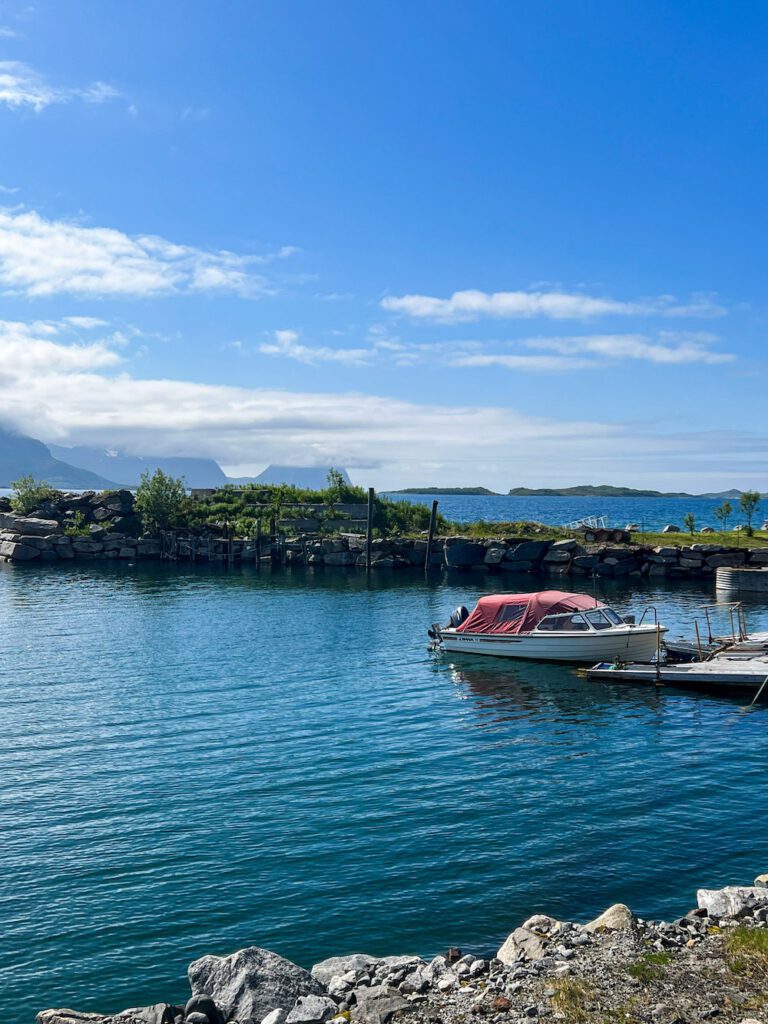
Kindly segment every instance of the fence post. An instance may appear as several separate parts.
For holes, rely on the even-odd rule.
[[[370,573],[372,558],[372,539],[373,519],[374,493],[374,488],[369,486],[368,493],[366,536],[366,571]]]
[[[436,525],[438,501],[433,499],[430,517],[428,537],[424,564],[426,572],[429,569],[431,553]]]

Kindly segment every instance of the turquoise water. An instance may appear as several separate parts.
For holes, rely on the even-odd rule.
[[[534,521],[557,526],[589,516],[606,516],[611,526],[623,527],[633,522],[646,531],[660,530],[667,524],[682,526],[684,516],[688,511],[694,514],[698,528],[705,526],[719,527],[713,515],[714,509],[722,504],[722,499],[692,498],[629,498],[549,497],[430,495],[407,495],[389,494],[392,498],[430,505],[437,496],[440,512],[454,522],[469,522],[482,519],[490,521]],[[732,499],[731,504],[734,510],[728,524],[730,529],[744,521],[738,510],[738,499]],[[768,511],[768,502],[764,501],[754,518],[754,524],[760,527]]]
[[[426,584],[419,575],[289,572],[91,565],[0,567],[0,908],[0,1007],[4,1023],[31,1022],[36,1009],[59,1005],[106,1012],[165,999],[185,999],[185,966],[201,953],[225,953],[255,942],[306,965],[332,954],[352,951],[433,953],[453,944],[485,953],[534,910],[584,920],[619,899],[646,915],[676,916],[690,907],[696,885],[746,881],[767,868],[768,720],[763,709],[744,714],[733,700],[584,682],[568,667],[429,655],[424,628],[498,582],[472,573]],[[625,611],[653,600],[673,627],[684,627],[710,590],[688,582],[673,590],[616,581],[609,595]],[[754,626],[768,627],[768,613],[758,604],[749,613]]]

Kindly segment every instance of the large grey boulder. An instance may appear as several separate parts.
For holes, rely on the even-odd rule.
[[[338,1006],[334,1000],[326,996],[312,994],[300,997],[291,1011],[287,1014],[286,1024],[323,1024],[338,1014]]]
[[[240,950],[226,957],[207,955],[193,962],[188,969],[188,976],[193,995],[208,995],[214,1000],[226,1020],[236,1019],[243,1024],[251,1021],[260,1022],[272,1009],[279,1008],[290,1011],[300,996],[326,994],[323,985],[304,969],[268,950],[256,946]]]
[[[368,1024],[388,1024],[399,1013],[410,1008],[411,1004],[395,989],[388,986],[373,986],[358,989],[356,993],[356,1003],[353,1013],[353,1019]]]
[[[500,948],[497,954],[497,958],[506,964],[512,964],[522,958],[528,960],[538,960],[546,956],[546,946],[544,940],[532,930],[524,927],[518,927],[507,939]]]
[[[18,516],[8,513],[0,513],[0,529],[11,530],[29,535],[45,536],[61,532],[61,525],[55,520],[50,520],[33,517]]]
[[[35,546],[28,545],[20,542],[6,541],[0,542],[0,556],[13,560],[20,561],[28,561],[39,557],[41,549]]]
[[[311,976],[323,986],[327,986],[332,978],[343,975],[351,971],[360,972],[369,970],[378,962],[378,958],[365,954],[357,953],[343,956],[332,957],[315,964],[311,969]]]
[[[591,933],[606,931],[620,931],[632,928],[636,920],[635,916],[626,905],[618,903],[610,907],[596,918],[584,926],[584,931]]]
[[[762,906],[768,904],[768,890],[761,886],[729,886],[719,890],[713,890],[701,889],[697,891],[697,904],[700,909],[705,909],[710,917],[731,917],[736,918],[757,906]]]

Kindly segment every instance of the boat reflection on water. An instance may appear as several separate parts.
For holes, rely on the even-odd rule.
[[[527,718],[572,724],[579,721],[613,715],[619,704],[627,715],[661,712],[665,705],[669,711],[671,697],[695,702],[704,699],[729,702],[729,695],[711,694],[704,698],[699,694],[672,687],[650,687],[592,681],[584,678],[576,667],[565,665],[517,662],[505,662],[502,667],[490,666],[487,659],[463,657],[454,662],[444,662],[444,667],[459,699],[473,702],[476,714],[475,725],[482,726]]]

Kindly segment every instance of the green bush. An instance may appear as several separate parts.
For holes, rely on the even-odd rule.
[[[152,533],[181,526],[184,522],[184,516],[187,506],[187,498],[183,479],[171,477],[158,468],[151,476],[148,471],[142,474],[141,481],[136,494],[134,509],[139,516],[145,532]]]
[[[88,536],[89,530],[84,514],[80,511],[76,511],[73,516],[71,521],[64,529],[64,535],[71,537]]]
[[[28,515],[39,507],[43,502],[52,498],[57,493],[49,485],[41,481],[36,481],[32,475],[27,475],[11,483],[12,492],[11,501],[11,506],[14,512],[23,515]]]

